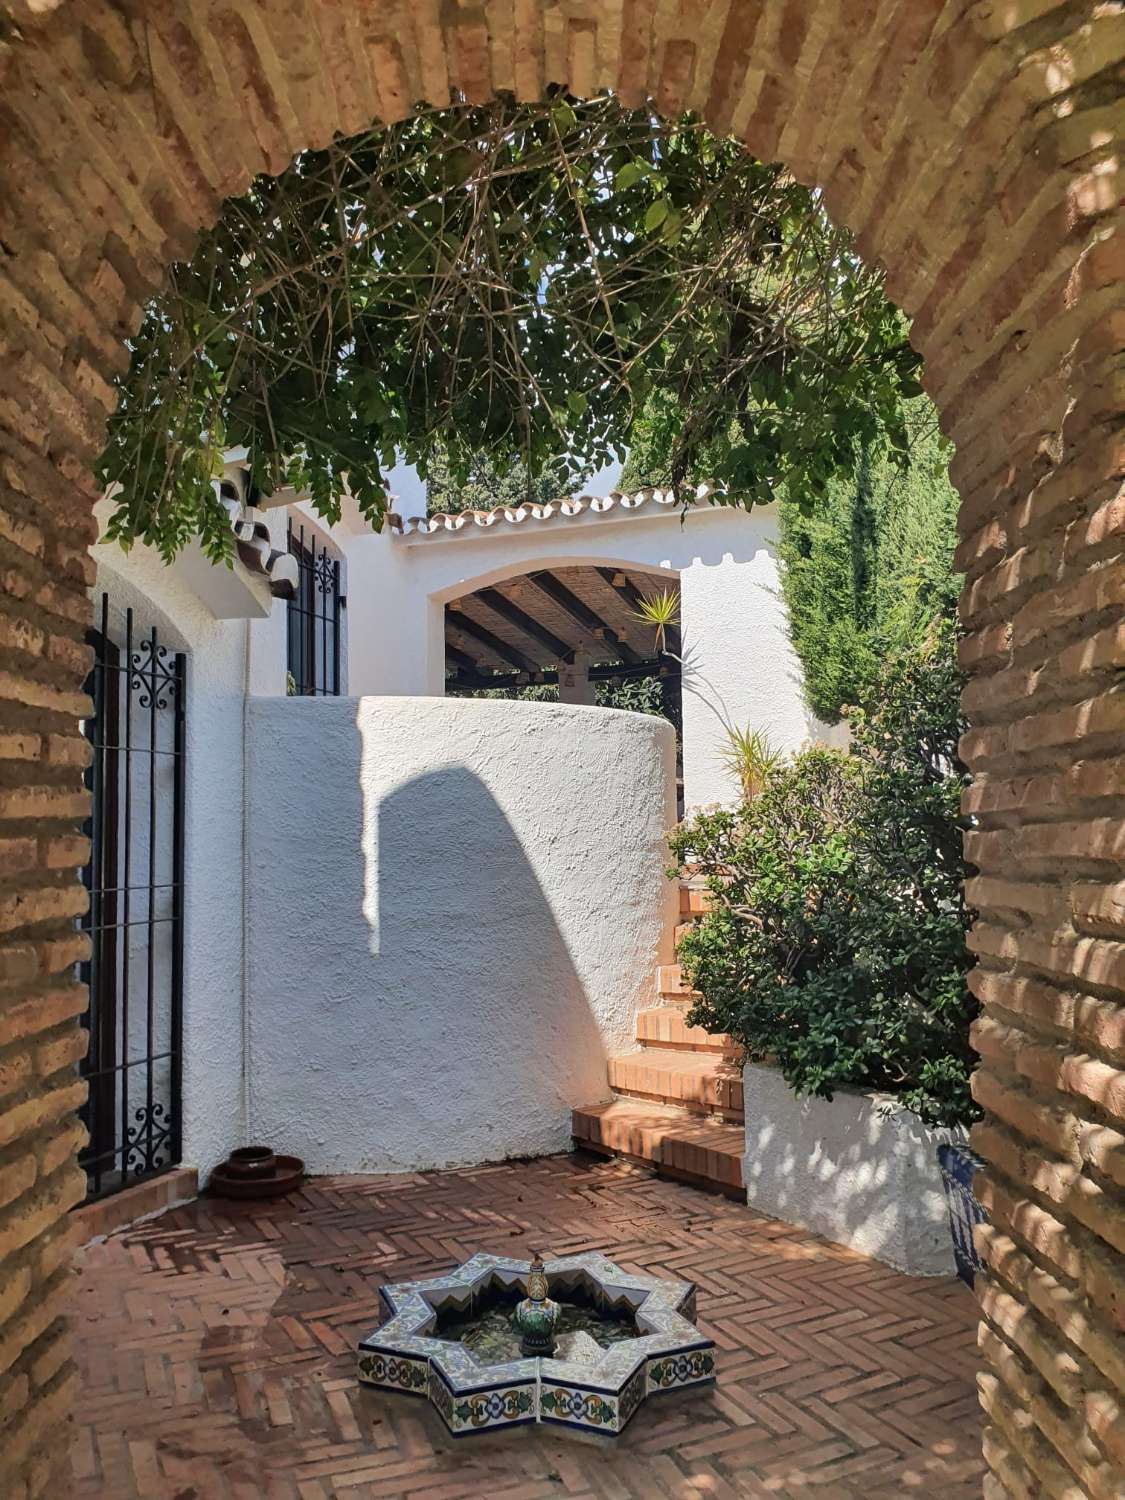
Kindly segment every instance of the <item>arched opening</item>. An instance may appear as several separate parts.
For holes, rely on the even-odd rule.
[[[84,951],[70,925],[85,903],[74,876],[83,738],[91,479],[125,336],[170,259],[187,254],[195,231],[257,171],[279,171],[297,150],[458,89],[473,99],[510,87],[530,98],[554,81],[583,96],[609,86],[672,111],[687,107],[822,189],[909,313],[947,433],[956,441],[962,522],[972,789],[976,976],[982,1001],[979,1146],[990,1162],[991,1278],[984,1295],[990,1493],[1103,1492],[1120,1479],[1118,1369],[1107,1343],[1118,1292],[1121,1109],[1120,704],[1121,506],[1115,358],[1120,292],[1120,230],[1116,205],[1119,21],[1112,7],[1022,4],[955,11],[937,4],[701,6],[657,14],[635,4],[595,14],[538,4],[459,11],[261,6],[246,14],[179,7],[137,15],[85,0],[70,6],[9,5],[4,38],[3,291],[9,351],[1,411],[5,518],[4,807],[12,875],[4,900],[4,1044],[16,1084],[2,1118],[12,1194],[0,1224],[11,1303],[15,1419],[4,1455],[17,1484],[41,1495],[51,1483],[49,1449],[74,1390],[61,1329],[65,1210],[77,1194],[73,1020],[85,1001],[68,974]]]

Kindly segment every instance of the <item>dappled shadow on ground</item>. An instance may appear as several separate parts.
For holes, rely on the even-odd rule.
[[[949,1500],[977,1500],[983,1471],[975,1387],[975,1303],[960,1282],[912,1279],[730,1202],[617,1163],[574,1156],[439,1173],[317,1179],[288,1200],[247,1206],[204,1200],[81,1251],[77,1326],[84,1381],[77,1407],[72,1493],[107,1500],[602,1500],[808,1500],[899,1500],[912,1494]],[[597,1247],[628,1268],[696,1280],[701,1322],[719,1346],[719,1383],[707,1394],[647,1403],[616,1446],[584,1444],[526,1428],[507,1436],[451,1441],[423,1402],[360,1388],[354,1380],[354,1342],[378,1321],[377,1288],[382,1282],[432,1274],[480,1249],[525,1256],[534,1246],[559,1254]]]

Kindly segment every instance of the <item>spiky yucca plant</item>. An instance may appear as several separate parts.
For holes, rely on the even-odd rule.
[[[725,725],[726,744],[720,754],[721,763],[736,779],[741,789],[743,800],[749,802],[762,793],[770,775],[782,759],[780,752],[774,748],[764,732],[745,727]]]
[[[642,596],[635,612],[633,617],[654,628],[656,648],[663,654],[667,654],[667,630],[678,626],[680,601],[678,590],[667,589],[658,593]]]

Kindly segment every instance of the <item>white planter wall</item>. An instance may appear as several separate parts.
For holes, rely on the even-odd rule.
[[[355,699],[254,700],[250,708],[248,799],[249,942],[248,997],[252,1135],[303,1157],[312,1172],[414,1170],[563,1150],[569,1145],[571,1107],[607,1098],[606,1057],[633,1046],[633,1016],[652,996],[653,975],[674,921],[675,888],[664,877],[664,835],[674,818],[674,738],[670,725],[658,718],[569,705],[387,697]]]
[[[815,1232],[916,1276],[954,1274],[951,1234],[936,1152],[939,1143],[960,1137],[958,1132],[931,1129],[888,1096],[837,1091],[831,1102],[811,1097],[797,1098],[775,1069],[747,1064],[743,1080],[746,1146],[742,1172],[749,1205],[765,1214]]]

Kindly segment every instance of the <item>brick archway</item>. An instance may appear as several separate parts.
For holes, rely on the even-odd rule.
[[[0,0],[0,550],[6,597],[0,616],[0,856],[0,1352],[0,1472],[13,1496],[44,1494],[73,1384],[65,1331],[66,1210],[82,1191],[75,1165],[79,989],[69,974],[81,948],[71,921],[85,903],[79,886],[83,694],[94,459],[128,334],[169,259],[188,253],[195,231],[256,172],[280,170],[297,150],[460,91],[477,101],[500,89],[535,98],[549,81],[702,112],[710,124],[823,187],[831,212],[857,232],[863,253],[887,266],[890,294],[912,314],[928,387],[958,448],[953,474],[961,495],[971,788],[978,991],[982,999],[979,1147],[990,1161],[991,1277],[982,1297],[990,1498],[1119,1494],[1125,1470],[1121,1399],[1125,1165],[1125,770],[1114,754],[1125,728],[1125,696],[1116,686],[1125,655],[1125,507],[1121,437],[1122,235],[1117,210],[1122,6],[1074,0],[391,0],[362,6],[343,0]]]

